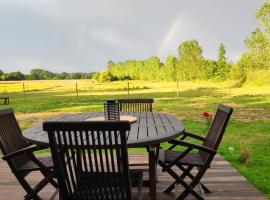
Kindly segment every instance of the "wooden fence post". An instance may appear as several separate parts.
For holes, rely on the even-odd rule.
[[[177,98],[179,95],[179,80],[177,80]]]
[[[76,89],[77,101],[79,99],[78,86],[77,81],[76,83]]]
[[[23,82],[23,88],[24,100],[26,100],[26,93],[25,88],[25,84]]]
[[[127,89],[128,95],[128,99],[129,97],[129,81],[128,83]]]

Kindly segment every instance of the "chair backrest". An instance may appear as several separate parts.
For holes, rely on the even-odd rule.
[[[100,122],[45,122],[43,125],[43,129],[48,132],[50,146],[55,168],[56,174],[58,180],[60,196],[64,199],[131,199],[131,190],[129,172],[128,157],[126,140],[130,125],[128,121],[110,121],[104,122],[98,121]],[[92,182],[93,184],[82,185],[84,181]],[[78,188],[83,188],[84,192],[80,192]]]
[[[152,104],[154,103],[154,99],[118,99],[118,100],[120,107],[120,111],[135,112],[152,112],[153,108]]]
[[[229,121],[231,115],[233,111],[233,108],[226,106],[222,104],[218,104],[217,110],[214,118],[207,135],[205,140],[202,145],[203,146],[216,150],[217,150],[220,144],[222,139],[227,125]],[[199,152],[205,160],[208,159],[209,154],[204,152]]]
[[[13,110],[11,108],[7,109],[0,110],[0,147],[3,154],[3,155],[7,155],[8,154],[29,146],[27,142],[24,137],[23,137],[19,126],[14,114]],[[18,167],[23,164],[30,159],[27,155],[21,155],[17,156],[9,161],[8,162],[9,165],[13,171]]]

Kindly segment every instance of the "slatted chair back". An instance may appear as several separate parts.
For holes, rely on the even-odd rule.
[[[24,137],[23,137],[19,126],[14,114],[13,109],[9,108],[10,109],[6,109],[0,110],[0,147],[3,154],[4,155],[6,155],[19,150],[25,148],[29,146],[27,142]],[[7,161],[12,171],[15,171],[16,169],[30,160],[29,156],[23,154],[18,156]]]
[[[202,145],[203,146],[216,150],[218,150],[218,148],[220,144],[224,134],[226,127],[228,123],[233,110],[233,108],[226,106],[222,104],[219,104],[214,118],[207,135]],[[209,153],[203,152],[199,152],[202,156],[202,158],[206,161],[209,157]]]
[[[154,103],[154,99],[118,99],[118,100],[120,107],[120,111],[133,112],[151,112],[153,111],[153,107],[152,104]]]
[[[58,180],[61,199],[131,199],[131,189],[129,176],[129,172],[127,148],[126,142],[127,134],[130,129],[130,124],[126,121],[117,122],[113,121],[104,122],[98,121],[100,122],[45,122],[43,125],[44,130],[48,132],[51,151],[52,153],[55,169]]]

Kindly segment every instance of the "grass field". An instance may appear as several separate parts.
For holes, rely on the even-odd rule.
[[[154,111],[170,113],[176,115],[184,122],[186,129],[196,133],[203,134],[206,124],[202,114],[205,111],[215,112],[216,105],[220,102],[234,107],[234,112],[223,141],[219,153],[226,159],[246,177],[249,181],[270,198],[270,89],[270,85],[253,86],[255,84],[247,84],[240,88],[232,87],[236,83],[232,81],[222,82],[197,81],[191,82],[181,82],[179,86],[179,97],[176,96],[176,83],[172,82],[155,82],[129,81],[129,97],[146,97],[155,98]],[[29,127],[31,124],[40,122],[49,117],[60,114],[89,111],[102,111],[103,103],[106,99],[110,99],[127,97],[127,82],[115,82],[103,84],[94,82],[91,80],[67,81],[37,81],[0,83],[0,91],[2,96],[9,95],[11,104],[8,106],[1,106],[1,108],[12,106],[15,110],[21,126],[25,128]],[[239,164],[239,160],[240,154],[249,154],[250,154],[246,165]],[[76,83],[78,88],[78,96],[77,98]]]

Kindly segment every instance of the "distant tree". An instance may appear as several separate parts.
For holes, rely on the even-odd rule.
[[[151,57],[144,61],[144,66],[142,70],[142,74],[141,78],[144,80],[160,80],[160,73],[159,73],[162,66],[162,64],[157,56],[151,56]]]
[[[253,64],[252,59],[249,53],[245,52],[247,53],[243,53],[241,57],[233,66],[231,72],[231,78],[234,79],[238,79],[238,80],[242,79],[246,79],[248,72],[252,70],[254,68]]]
[[[33,69],[30,71],[29,78],[29,79],[36,80],[46,80],[53,79],[54,75],[53,73],[46,70],[40,69]]]
[[[81,79],[82,75],[81,73],[70,73],[69,75],[69,79]]]
[[[96,72],[98,73],[93,74],[92,79],[97,80],[95,81],[99,81],[99,78],[100,72]]]
[[[69,74],[65,72],[63,72],[59,74],[60,79],[69,79]]]
[[[270,36],[270,1],[268,1],[264,3],[261,8],[257,10],[256,14],[256,18],[268,37],[269,40]]]
[[[195,79],[199,76],[200,70],[200,68],[204,59],[202,55],[202,49],[197,40],[190,40],[184,42],[180,44],[178,48],[179,57],[178,70],[177,68],[178,74],[178,78],[190,80],[191,79]]]
[[[245,40],[245,44],[248,50],[249,56],[251,59],[253,63],[253,68],[261,69],[265,69],[269,68],[270,54],[270,40],[258,29],[252,33],[252,35]]]
[[[108,82],[117,80],[117,78],[115,77],[109,72],[105,70],[100,72],[99,72],[98,76],[96,75],[93,76],[99,79],[97,80],[100,82]]]
[[[7,73],[2,76],[3,78],[3,80],[23,80],[25,79],[25,75],[23,74],[19,71],[15,72]]]
[[[4,73],[0,68],[0,80],[2,80]]]
[[[202,80],[209,79],[215,79],[216,77],[219,66],[218,67],[218,62],[214,60],[207,59],[202,62],[201,71],[199,74],[199,79],[204,79]]]
[[[82,73],[81,75],[81,79],[91,79],[94,73],[95,72],[90,72],[92,73]]]
[[[169,55],[171,56],[168,56],[165,62],[164,67],[164,75],[163,80],[176,80],[176,74],[177,62],[177,58],[175,56]]]
[[[230,76],[231,63],[230,65],[228,62],[226,56],[226,50],[224,44],[221,43],[219,47],[218,59],[217,61],[218,67],[215,75],[214,75],[216,78],[223,79],[223,80],[229,78]]]

